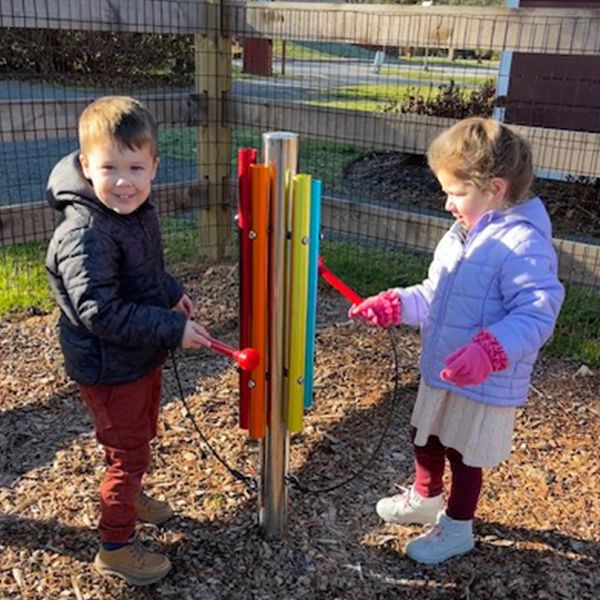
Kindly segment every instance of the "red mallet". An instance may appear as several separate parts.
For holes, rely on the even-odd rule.
[[[259,355],[258,351],[250,347],[239,350],[224,343],[211,338],[211,349],[228,357],[234,360],[243,371],[251,371],[258,365],[259,359]]]
[[[340,279],[329,270],[324,261],[323,257],[319,256],[318,261],[318,267],[319,273],[328,283],[342,294],[345,298],[349,300],[351,304],[355,305],[359,304],[363,301],[362,297],[349,287]]]

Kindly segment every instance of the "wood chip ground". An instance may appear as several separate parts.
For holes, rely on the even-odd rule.
[[[289,532],[283,541],[265,542],[257,526],[257,496],[229,476],[204,448],[179,402],[172,366],[166,364],[159,438],[153,443],[154,463],[145,483],[148,493],[171,502],[178,515],[163,527],[139,526],[139,538],[170,556],[175,569],[160,585],[135,590],[119,580],[102,578],[90,566],[97,548],[98,488],[103,471],[103,457],[74,384],[65,377],[55,329],[57,314],[2,320],[0,328],[0,599],[31,600],[223,599],[356,600],[408,598],[521,599],[600,599],[600,400],[598,375],[575,375],[581,366],[543,358],[537,367],[529,404],[520,411],[511,460],[486,473],[476,528],[476,551],[437,567],[420,566],[404,556],[403,545],[421,528],[381,524],[373,509],[377,499],[412,481],[412,460],[408,429],[417,383],[418,339],[414,332],[401,328],[394,337],[399,356],[399,396],[393,397],[394,362],[388,335],[347,321],[345,302],[325,289],[320,293],[315,382],[316,406],[306,417],[304,431],[290,439],[290,469],[306,485],[321,487],[350,476],[363,464],[377,443],[393,406],[393,422],[381,452],[367,472],[343,489],[320,496],[289,490]],[[204,351],[180,353],[177,360],[189,404],[206,437],[232,466],[258,477],[260,446],[237,428],[237,373],[224,357]],[[200,278],[188,276],[186,283],[198,305],[198,316],[218,338],[236,344],[237,278],[234,266],[208,268]]]

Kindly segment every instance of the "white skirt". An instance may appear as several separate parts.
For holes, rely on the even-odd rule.
[[[474,467],[494,467],[510,455],[516,412],[516,407],[500,407],[471,400],[450,391],[431,387],[421,380],[410,424],[417,429],[414,444],[424,446],[431,435],[437,436],[444,446],[452,448],[461,453],[465,464]]]

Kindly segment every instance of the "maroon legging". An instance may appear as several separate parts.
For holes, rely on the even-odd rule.
[[[426,446],[418,446],[413,443],[415,458],[415,469],[416,473],[415,488],[418,494],[424,497],[432,497],[441,494],[443,490],[443,476],[445,465],[445,457],[449,460],[452,477],[451,489],[446,508],[446,513],[450,518],[458,520],[471,520],[475,513],[482,484],[482,469],[478,467],[471,467],[464,464],[461,453],[451,448],[447,448],[442,444],[437,436],[429,436]],[[414,429],[412,433],[413,440],[416,433]]]

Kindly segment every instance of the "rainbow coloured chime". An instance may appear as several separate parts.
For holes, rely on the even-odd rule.
[[[278,306],[274,306],[272,272],[274,268],[272,215],[274,202],[280,201],[273,192],[276,165],[257,164],[257,150],[252,148],[243,148],[238,151],[238,224],[240,236],[240,347],[250,346],[258,351],[260,358],[257,367],[250,372],[240,372],[240,426],[254,438],[264,438],[269,422],[267,395],[272,394],[283,399],[283,413],[288,431],[301,432],[304,410],[313,406],[314,341],[315,337],[321,195],[322,184],[305,173],[291,176],[292,193],[290,205],[283,207],[287,226],[285,250],[285,288]],[[275,310],[284,310],[284,355],[281,362],[283,373],[277,378],[269,377],[270,330],[271,314]],[[283,381],[281,390],[271,390],[271,381]]]

